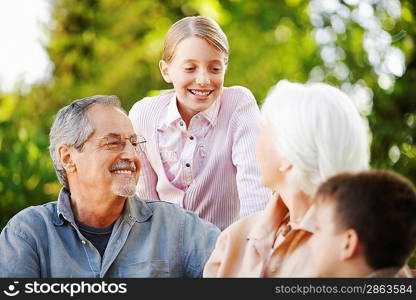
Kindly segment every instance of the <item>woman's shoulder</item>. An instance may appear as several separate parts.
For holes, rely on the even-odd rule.
[[[254,227],[256,226],[254,226],[262,217],[262,215],[263,211],[259,211],[248,216],[246,216],[238,220],[233,223],[222,232],[223,235],[226,236],[230,239],[237,239],[242,237],[245,239],[247,235],[249,235]]]

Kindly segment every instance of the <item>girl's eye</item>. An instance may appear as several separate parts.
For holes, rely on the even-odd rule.
[[[222,70],[222,68],[218,67],[213,67],[212,70],[214,72],[221,72]]]
[[[184,67],[184,70],[187,71],[191,71],[195,69],[194,67]]]

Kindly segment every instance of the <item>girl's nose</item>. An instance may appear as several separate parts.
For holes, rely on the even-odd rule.
[[[209,76],[206,72],[202,71],[200,71],[196,79],[196,83],[200,85],[206,85],[210,84],[210,80]]]

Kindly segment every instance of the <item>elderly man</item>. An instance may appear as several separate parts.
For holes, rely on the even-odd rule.
[[[115,96],[94,96],[75,101],[58,112],[50,133],[50,152],[58,178],[63,186],[57,201],[38,206],[26,208],[11,219],[0,235],[0,277],[200,277],[205,263],[215,244],[220,229],[199,218],[193,213],[182,209],[177,205],[161,201],[140,200],[135,194],[140,168],[139,155],[146,142],[136,135],[129,119]]]

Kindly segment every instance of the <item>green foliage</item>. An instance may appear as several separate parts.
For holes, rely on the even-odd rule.
[[[46,102],[42,97],[42,93],[38,93],[34,90],[32,96],[27,97],[16,95],[0,95],[0,193],[1,197],[0,206],[0,227],[2,228],[13,215],[25,207],[55,200],[60,187],[53,172],[53,168],[48,151],[48,139],[49,123],[44,120],[51,120],[50,112],[43,103],[36,101],[37,97],[41,100]]]
[[[371,149],[373,167],[392,169],[416,182],[416,100],[416,58],[415,42],[416,33],[415,8],[413,0],[401,1],[401,18],[394,20],[381,12],[378,16],[383,28],[392,35],[394,46],[402,50],[406,59],[406,72],[402,77],[396,78],[394,88],[385,90],[379,87],[378,78],[363,46],[365,31],[352,20],[346,21],[346,29],[334,43],[346,54],[339,61],[348,67],[349,72],[346,78],[340,79],[333,74],[320,55],[322,46],[315,42],[309,11],[310,1],[300,0],[277,1],[273,0],[255,1],[233,0],[173,0],[169,1],[155,0],[98,1],[56,0],[54,12],[54,24],[47,49],[55,68],[53,80],[48,85],[33,87],[28,95],[0,95],[0,229],[16,213],[25,207],[55,200],[59,189],[48,151],[48,132],[58,109],[75,99],[97,94],[113,94],[119,96],[125,109],[129,110],[134,102],[158,90],[171,88],[161,78],[158,67],[165,33],[172,24],[184,16],[193,15],[208,15],[217,20],[229,38],[231,51],[229,64],[226,76],[226,85],[244,85],[252,91],[260,104],[270,88],[280,79],[304,82],[318,74],[322,80],[339,86],[347,82],[353,83],[362,82],[373,91],[373,105],[368,117],[373,139]],[[412,260],[412,266],[416,268],[416,256]]]

